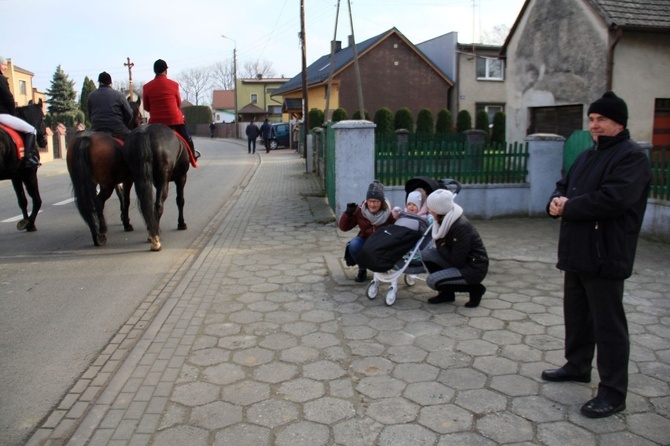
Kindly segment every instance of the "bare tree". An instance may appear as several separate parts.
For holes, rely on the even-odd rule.
[[[216,64],[212,65],[210,69],[212,81],[212,88],[219,90],[234,90],[235,86],[234,85],[235,78],[234,69],[234,62],[228,59],[221,62],[217,62]]]
[[[486,44],[495,45],[502,45],[505,41],[510,30],[508,26],[504,24],[500,24],[493,27],[491,30],[482,32],[481,37],[482,43]]]
[[[182,99],[194,103],[196,106],[203,102],[209,92],[209,97],[211,97],[211,90],[212,88],[210,67],[205,67],[203,68],[194,68],[179,73],[176,78],[179,83],[183,93],[184,93]]]
[[[258,78],[259,76],[263,78],[271,78],[276,76],[275,72],[270,61],[257,59],[256,61],[249,61],[245,62],[242,69],[239,74],[239,77],[244,78]]]

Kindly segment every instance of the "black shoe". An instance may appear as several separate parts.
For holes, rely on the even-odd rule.
[[[470,285],[469,297],[470,297],[469,301],[465,305],[465,307],[472,308],[476,307],[480,304],[482,296],[485,294],[486,289],[482,284]]]
[[[25,169],[26,168],[36,168],[42,165],[39,160],[34,156],[28,156],[30,157],[25,157],[23,160]]]
[[[355,277],[355,281],[361,283],[359,282],[363,282],[367,280],[367,270],[359,270],[357,276]]]
[[[582,415],[589,418],[604,418],[625,410],[625,402],[618,404],[614,404],[603,398],[597,397],[584,404],[581,408]]]
[[[443,303],[454,302],[455,300],[455,293],[452,291],[440,291],[440,293],[436,296],[428,299],[428,303],[431,304],[438,304]]]
[[[561,368],[555,369],[546,370],[542,372],[541,377],[544,381],[557,382],[567,382],[571,381],[574,382],[589,383],[591,382],[591,378],[590,374],[585,374],[581,375],[577,374],[571,374],[562,367]]]

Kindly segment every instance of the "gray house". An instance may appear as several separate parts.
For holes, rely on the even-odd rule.
[[[629,127],[633,139],[659,145],[667,145],[670,132],[667,117],[670,112],[670,0],[526,0],[518,17],[501,50],[501,56],[506,62],[508,79],[506,86],[507,140],[520,140],[530,133],[553,133],[568,137],[575,131],[589,128],[586,113],[589,104],[610,89],[626,100],[629,107]]]

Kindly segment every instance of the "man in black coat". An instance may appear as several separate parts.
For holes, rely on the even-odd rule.
[[[256,146],[256,140],[258,137],[260,132],[259,128],[252,119],[247,126],[245,131],[248,141],[248,153],[252,153],[255,154]]]
[[[624,280],[632,274],[637,241],[646,207],[650,183],[650,164],[644,151],[631,139],[627,128],[628,113],[626,103],[609,90],[588,108],[589,128],[595,145],[579,155],[566,176],[559,181],[547,207],[550,216],[561,219],[557,268],[564,271],[565,365],[557,369],[542,372],[542,380],[558,382],[565,381],[590,382],[592,362],[597,348],[597,364],[600,380],[596,397],[582,406],[581,413],[588,418],[603,418],[624,410],[628,383],[629,337],[623,302]]]

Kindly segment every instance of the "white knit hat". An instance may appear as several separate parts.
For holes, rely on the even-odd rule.
[[[421,192],[417,191],[413,191],[408,194],[407,198],[406,203],[408,206],[411,202],[412,203],[418,207],[420,209],[422,205],[422,196]]]
[[[428,209],[434,212],[438,215],[445,215],[454,209],[454,195],[451,191],[444,189],[437,189],[427,197],[427,205]]]

